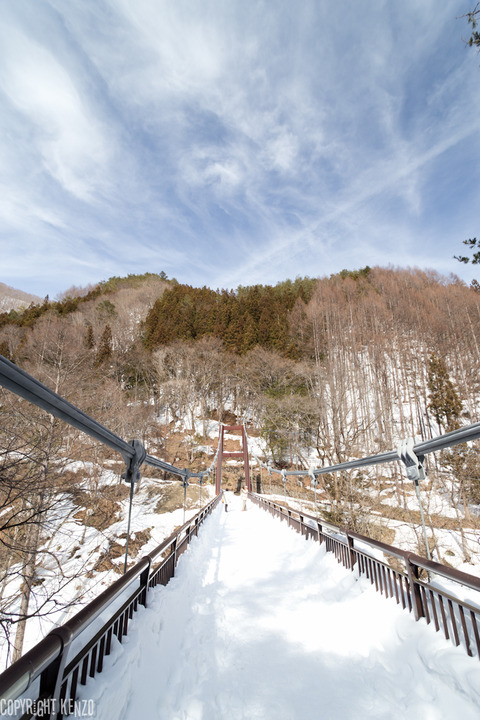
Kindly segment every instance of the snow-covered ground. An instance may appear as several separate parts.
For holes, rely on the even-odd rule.
[[[42,562],[37,572],[42,584],[37,585],[30,603],[31,613],[42,605],[42,612],[49,611],[45,617],[32,617],[27,623],[24,646],[24,652],[32,647],[56,625],[63,623],[116,579],[123,566],[123,552],[113,558],[110,568],[106,564],[96,567],[114,542],[117,547],[124,547],[128,508],[128,496],[118,500],[118,513],[107,528],[100,530],[90,525],[86,526],[77,513],[83,509],[67,496],[58,507],[58,517],[50,517]],[[165,481],[154,478],[144,478],[134,496],[131,537],[134,541],[140,532],[150,538],[139,548],[130,547],[131,560],[137,560],[152,550],[179,525],[197,511],[200,505],[189,490],[187,494],[187,509],[185,517],[182,509],[158,513],[158,503],[163,496],[161,490],[178,484],[177,480]],[[466,527],[462,538],[458,529],[436,528],[434,558],[471,574],[480,576],[480,535],[476,528]],[[265,469],[261,470],[254,456],[267,460],[265,441],[253,434],[248,438],[252,475],[261,474],[263,490],[272,500],[309,514],[316,515],[313,487],[301,492],[297,498],[291,496],[295,489],[290,482],[286,496],[281,491],[281,480],[277,474],[272,478]],[[396,533],[390,543],[402,549],[417,551],[421,529],[410,522],[385,517],[377,510],[371,515],[378,515],[380,524]],[[438,512],[447,518],[455,517],[455,510],[448,504],[448,497],[436,483],[427,493],[427,483],[422,489],[422,500],[426,513]],[[381,476],[382,491],[377,490],[375,477],[372,473],[371,484],[366,483],[363,492],[391,507],[398,505],[394,480]],[[207,456],[206,465],[212,461],[219,432],[219,422],[208,419],[206,426],[208,440],[195,448],[196,452],[204,452]],[[77,489],[88,491],[97,470],[93,463],[70,463],[67,469],[84,477]],[[99,490],[119,485],[118,460],[105,462],[106,467],[97,479]],[[20,573],[12,575],[4,590],[4,597],[11,598],[10,612],[17,611],[20,603],[22,578]],[[413,512],[418,511],[418,502],[412,487],[407,486],[406,497],[407,505]],[[0,637],[0,670],[8,664],[7,643]],[[204,485],[203,490],[203,504],[213,493],[213,485]],[[317,492],[319,513],[330,507]],[[226,434],[225,438],[241,444],[241,435]],[[200,436],[204,423],[196,420],[195,427]],[[243,468],[243,463],[232,459],[227,464]],[[185,431],[185,423],[178,422],[178,431]],[[54,596],[43,607],[44,600],[55,592]],[[470,559],[465,560],[465,546]],[[89,505],[85,512],[92,511]]]
[[[74,512],[80,510],[67,498],[57,508],[58,520],[50,519],[50,535],[42,549],[54,551],[47,554],[37,572],[43,583],[37,586],[30,600],[30,612],[42,606],[42,613],[29,619],[26,628],[23,652],[27,651],[39,642],[53,627],[64,623],[77,613],[82,606],[90,602],[115,581],[123,570],[124,554],[112,559],[112,564],[119,568],[100,571],[93,570],[100,557],[107,551],[111,541],[125,548],[128,510],[128,496],[119,502],[119,519],[115,521],[104,531],[84,526],[82,522],[74,517]],[[130,550],[130,562],[135,562],[153,550],[178,527],[200,510],[200,501],[192,500],[192,490],[187,491],[187,511],[181,508],[168,512],[159,512],[156,508],[163,496],[161,491],[178,485],[178,481],[144,478],[133,500],[131,530],[131,542],[135,541],[137,532],[148,531],[150,538],[134,558]],[[4,590],[5,597],[13,597],[9,610],[17,612],[21,597],[21,574],[14,574]],[[101,484],[102,488],[119,485],[118,475],[107,469],[102,473]],[[0,637],[0,673],[10,661],[7,644],[4,638]],[[213,485],[205,484],[202,489],[202,506],[214,495]],[[158,490],[155,494],[149,495],[151,488]],[[70,469],[77,469],[72,462]]]
[[[369,582],[344,569],[314,541],[307,541],[278,520],[252,505],[243,513],[232,495],[228,514],[219,505],[180,560],[176,576],[166,588],[160,587],[150,594],[149,608],[137,611],[122,645],[116,644],[102,674],[81,690],[83,699],[95,702],[96,716],[105,720],[136,720],[142,718],[169,720],[288,720],[321,718],[325,720],[455,720],[477,720],[480,715],[480,670],[477,658],[469,658],[461,648],[456,648],[422,621],[417,623],[393,601],[377,594]]]

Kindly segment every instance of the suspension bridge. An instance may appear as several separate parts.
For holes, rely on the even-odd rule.
[[[98,597],[46,637],[0,675],[0,711],[6,716],[25,718],[93,715],[104,718],[158,717],[163,718],[330,718],[404,717],[406,712],[416,718],[477,717],[480,709],[480,684],[467,694],[451,667],[441,664],[449,641],[460,669],[477,676],[480,657],[479,578],[340,527],[275,502],[251,489],[248,441],[245,426],[220,426],[217,454],[211,466],[200,474],[178,468],[148,454],[140,441],[122,439],[0,355],[0,384],[119,453],[125,464],[124,478],[132,493],[144,463],[176,475],[185,486],[193,476],[202,483],[207,475],[215,474],[215,496],[196,515],[127,571]],[[480,437],[480,422],[420,443],[405,442],[396,450],[332,466],[301,471],[277,471],[285,483],[287,475],[310,475],[314,488],[319,475],[398,461],[417,488],[424,475],[424,456]],[[233,501],[225,513],[222,508],[222,464],[232,453],[224,450],[224,435],[233,430],[241,434],[242,450],[232,455],[243,462],[249,505],[246,513]],[[419,642],[425,647],[419,667],[415,666],[416,651]],[[408,666],[409,692],[398,680]],[[435,690],[429,697],[424,685],[435,677]],[[385,616],[389,621],[380,630],[372,619]],[[348,689],[355,691],[355,702],[345,699]],[[377,645],[384,644],[380,662]],[[388,630],[395,627],[395,643]],[[355,605],[360,592],[364,601]],[[386,696],[378,688],[390,688]]]

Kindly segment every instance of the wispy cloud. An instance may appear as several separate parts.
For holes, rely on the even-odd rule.
[[[477,233],[480,172],[480,103],[478,58],[461,44],[467,30],[458,1],[382,3],[364,7],[306,0],[300,4],[251,2],[127,0],[98,0],[94,3],[65,3],[61,0],[18,0],[7,6],[0,24],[0,235],[3,282],[42,294],[117,274],[161,269],[185,282],[222,286],[275,281],[300,274],[318,275],[366,264],[430,265],[444,272],[471,272],[451,259],[463,238]]]

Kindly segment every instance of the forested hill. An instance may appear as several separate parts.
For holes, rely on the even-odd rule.
[[[146,273],[142,275],[130,275],[124,278],[114,277],[100,283],[82,288],[74,286],[64,292],[58,300],[50,301],[48,294],[42,303],[31,302],[26,308],[26,303],[19,303],[8,311],[0,311],[0,328],[8,325],[22,327],[32,327],[38,319],[47,314],[57,316],[64,316],[73,313],[83,305],[103,296],[107,296],[125,289],[131,289],[153,283],[157,285],[159,293],[163,289],[166,276],[163,272],[159,275],[151,273]],[[20,292],[20,296],[31,297],[24,293]],[[18,291],[11,289],[14,293]]]
[[[198,289],[185,285],[177,284],[163,293],[148,314],[145,322],[144,337],[145,346],[150,349],[178,340],[194,340],[207,336],[216,337],[222,341],[226,350],[230,350],[238,354],[243,354],[258,345],[294,358],[301,354],[292,339],[289,322],[290,314],[297,301],[308,303],[317,281],[306,278],[280,283],[274,287],[257,285],[250,287],[240,287],[236,292],[223,290],[215,292],[205,287]]]
[[[430,348],[444,354],[448,351],[443,342],[453,333],[453,324],[463,315],[472,334],[478,315],[477,308],[479,295],[454,276],[447,278],[428,271],[367,268],[355,271],[344,271],[328,278],[314,279],[308,277],[284,281],[274,286],[260,285],[215,291],[206,287],[196,288],[168,279],[165,274],[130,275],[125,278],[116,277],[87,288],[72,288],[55,301],[45,300],[21,310],[0,313],[0,351],[12,360],[18,348],[25,352],[30,330],[43,318],[66,320],[85,327],[85,343],[91,348],[97,347],[106,326],[110,326],[112,350],[118,349],[125,353],[124,342],[114,330],[119,326],[130,325],[130,344],[139,342],[150,352],[176,341],[191,342],[207,337],[220,339],[224,351],[242,355],[259,346],[294,360],[323,358],[332,340],[331,333],[335,330],[335,343],[349,342],[348,337],[365,346],[378,341],[378,334],[422,337]],[[129,299],[132,303],[132,311],[127,318]]]
[[[178,419],[200,407],[205,414],[216,409],[220,418],[225,409],[251,418],[269,439],[275,462],[306,458],[303,446],[314,447],[321,460],[337,461],[361,449],[389,448],[399,435],[429,435],[465,419],[477,419],[480,360],[480,295],[454,276],[447,278],[429,270],[366,268],[318,279],[304,278],[268,286],[241,287],[233,291],[194,288],[168,279],[164,273],[111,279],[93,288],[71,289],[59,300],[0,315],[0,352],[100,419],[118,426],[126,420],[118,409],[135,397]],[[279,426],[288,439],[279,440]]]

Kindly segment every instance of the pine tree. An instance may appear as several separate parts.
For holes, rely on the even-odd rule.
[[[101,336],[95,361],[95,368],[103,364],[107,361],[111,359],[113,353],[112,338],[112,333],[111,326],[107,323]]]
[[[462,403],[451,381],[445,361],[434,353],[431,353],[429,362],[428,375],[428,386],[430,393],[430,397],[428,407],[433,413],[439,427],[445,426],[447,430],[452,430],[458,427],[458,418],[462,410]]]
[[[95,346],[95,340],[92,325],[88,325],[86,331],[84,340],[84,344],[86,348],[90,350],[94,348]]]
[[[245,326],[243,331],[242,350],[242,354],[246,353],[254,347],[258,343],[258,338],[257,325],[254,320],[249,313],[246,317]]]
[[[5,340],[0,342],[0,355],[11,361],[12,359],[8,342]]]

